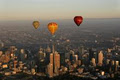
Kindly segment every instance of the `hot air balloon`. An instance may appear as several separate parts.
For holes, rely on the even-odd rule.
[[[34,21],[33,24],[34,28],[37,29],[40,25],[39,21]]]
[[[81,16],[76,16],[74,17],[74,21],[78,27],[79,25],[80,27],[80,25],[83,21],[83,17]]]
[[[48,24],[48,29],[53,36],[58,28],[58,24],[54,22],[52,22]]]

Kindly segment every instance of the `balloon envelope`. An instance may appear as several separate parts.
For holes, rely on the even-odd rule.
[[[37,29],[40,25],[39,21],[34,21],[33,24],[34,28]]]
[[[81,16],[76,16],[74,17],[74,21],[78,27],[79,25],[80,27],[80,25],[83,21],[83,17]]]
[[[53,36],[58,28],[58,24],[54,22],[52,22],[48,24],[48,29]]]

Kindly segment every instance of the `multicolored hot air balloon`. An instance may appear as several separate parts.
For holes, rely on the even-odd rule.
[[[81,16],[76,16],[74,17],[74,21],[78,27],[79,25],[80,27],[80,25],[83,21],[83,17]]]
[[[48,29],[53,36],[58,28],[58,24],[54,22],[52,22],[48,24]]]
[[[33,24],[34,28],[37,29],[40,25],[39,21],[34,21]]]

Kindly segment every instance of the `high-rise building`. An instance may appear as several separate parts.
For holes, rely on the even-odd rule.
[[[59,73],[58,69],[59,71],[60,65],[60,54],[57,53],[59,52],[55,52],[54,57],[54,72],[57,74],[59,74],[58,71]]]
[[[84,54],[85,50],[84,51],[84,46],[82,46],[79,48],[79,52],[82,54]]]
[[[92,58],[92,62],[93,66],[96,66],[96,63],[95,58]]]
[[[116,61],[116,66],[119,66],[119,61]]]
[[[119,61],[116,61],[115,64],[116,64],[115,67],[115,71],[118,71]]]
[[[91,61],[94,56],[94,51],[91,49],[89,49],[89,61]]]
[[[19,61],[19,65],[20,69],[22,69],[24,64],[23,65],[22,61]]]
[[[16,71],[17,65],[17,60],[14,60],[14,71]]]
[[[78,61],[78,55],[74,55],[75,62],[76,61]]]
[[[51,49],[48,45],[46,49],[46,50],[45,54],[46,53],[45,59],[45,63],[48,64],[49,64],[50,58]]]
[[[50,56],[50,64],[53,64],[53,53],[51,53]]]
[[[50,62],[48,66],[48,70],[47,68],[49,76],[49,77],[53,77],[51,76],[53,72],[54,73],[56,74],[54,75],[58,75],[59,74],[60,62],[60,55],[56,50],[55,52],[55,48],[53,44],[53,51],[50,55]],[[53,68],[50,68],[51,67]]]
[[[116,61],[112,60],[112,64],[114,67],[115,63],[115,62]]]
[[[3,52],[4,51],[0,51],[0,56],[2,56]]]
[[[69,55],[70,53],[70,61],[74,60],[74,58],[75,52],[72,50],[71,49]]]
[[[101,66],[103,65],[103,52],[101,50],[100,53],[98,55],[98,65]]]
[[[60,61],[61,63],[59,64],[65,64],[65,53],[62,53],[61,51],[60,56]]]
[[[43,51],[39,51],[38,54],[38,58],[40,62],[43,62],[45,58],[45,53]]]
[[[83,55],[85,51],[83,46],[82,46],[79,48],[78,57],[80,60],[82,57],[82,53]]]
[[[51,51],[50,47],[48,45],[46,51],[46,52],[50,53]]]
[[[20,59],[20,60],[24,62],[27,57],[27,54],[26,54],[24,49],[21,49],[20,52],[20,57],[19,55]]]
[[[49,63],[49,65],[47,67],[47,72],[49,77],[53,77],[53,64]]]

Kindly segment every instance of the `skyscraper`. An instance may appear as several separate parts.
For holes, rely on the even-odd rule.
[[[49,65],[47,67],[47,72],[49,77],[53,77],[53,64],[49,63]]]
[[[46,52],[50,53],[51,51],[50,47],[48,46],[47,45]]]
[[[56,51],[55,50],[54,44],[52,47],[53,49],[52,48],[53,51],[50,55],[50,62],[48,66],[48,70],[47,68],[49,76],[49,77],[53,77],[52,73],[53,74],[58,75],[59,73],[59,71],[58,71],[60,67],[60,54]],[[52,67],[52,68],[51,69],[51,67]]]
[[[79,59],[81,59],[82,55],[82,53],[83,55],[85,51],[83,46],[82,45],[79,49],[78,56]]]
[[[95,58],[92,58],[92,62],[93,66],[96,66],[96,63]]]
[[[14,60],[14,71],[16,71],[17,65],[17,60]]]
[[[77,61],[78,61],[78,55],[74,55],[74,60]]]
[[[101,66],[102,66],[103,62],[103,52],[101,50],[100,53],[98,55],[98,65]]]
[[[50,56],[50,64],[53,64],[53,53],[51,53]]]
[[[91,61],[94,56],[94,51],[91,49],[89,49],[89,61]]]
[[[59,72],[58,74],[59,71],[58,71],[60,67],[60,54],[57,53],[59,52],[55,52],[54,57],[54,71],[58,76]]]
[[[38,53],[38,57],[40,62],[43,62],[45,58],[45,53],[43,51],[39,51]]]

